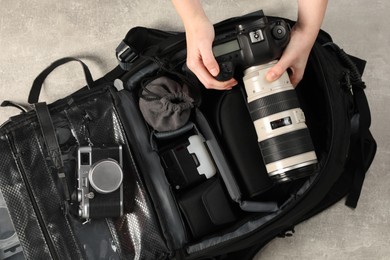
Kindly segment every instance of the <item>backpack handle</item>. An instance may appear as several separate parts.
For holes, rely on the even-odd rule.
[[[82,66],[84,73],[87,85],[87,86],[90,90],[93,86],[94,81],[93,80],[91,73],[88,67],[85,63],[78,59],[73,57],[66,57],[55,61],[40,73],[35,79],[31,88],[28,99],[28,103],[30,104],[34,104],[38,102],[43,83],[49,74],[58,67],[64,64],[72,61],[76,61],[80,63]]]

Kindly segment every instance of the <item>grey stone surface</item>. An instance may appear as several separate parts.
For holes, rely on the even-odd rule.
[[[372,132],[378,142],[378,150],[376,158],[367,175],[359,205],[356,210],[349,209],[341,202],[319,215],[297,226],[295,235],[291,238],[273,240],[255,257],[258,259],[390,259],[390,178],[389,173],[390,139],[388,111],[390,100],[389,80],[390,65],[390,25],[387,21],[390,8],[390,2],[383,0],[368,1],[360,0],[346,0],[344,1],[330,1],[323,26],[340,46],[352,54],[368,60],[364,78],[368,87],[366,91],[371,106],[372,118]],[[11,100],[19,102],[26,102],[30,87],[35,76],[54,60],[66,56],[77,56],[83,58],[90,67],[95,78],[102,76],[117,64],[114,55],[115,47],[130,28],[138,25],[170,30],[182,30],[182,24],[169,1],[111,0],[58,1],[42,0],[15,1],[7,0],[0,0],[0,100]],[[211,21],[216,22],[229,17],[240,15],[262,8],[269,15],[276,15],[295,19],[297,10],[295,1],[282,1],[221,0],[202,2]],[[55,71],[48,79],[44,86],[41,101],[52,102],[78,89],[84,82],[79,65],[75,63]],[[12,108],[0,108],[0,123],[20,111]]]

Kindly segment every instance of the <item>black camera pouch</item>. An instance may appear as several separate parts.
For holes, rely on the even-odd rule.
[[[236,220],[236,215],[231,204],[231,200],[227,196],[223,189],[221,181],[217,178],[212,178],[182,195],[178,200],[179,206],[182,213],[194,239],[196,239],[208,234],[215,232],[226,224],[230,223]]]

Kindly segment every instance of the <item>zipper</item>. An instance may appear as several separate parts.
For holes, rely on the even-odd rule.
[[[13,152],[13,156],[20,173],[26,188],[29,197],[35,213],[41,230],[42,230],[44,238],[49,250],[50,256],[51,254],[52,259],[59,259],[58,255],[55,248],[54,244],[48,231],[36,201],[35,201],[32,189],[30,185],[29,184],[28,179],[25,172],[24,172],[22,163],[20,157],[20,153],[17,153],[17,150],[15,146],[10,139],[9,135],[7,133],[6,137],[12,152]]]
[[[235,244],[239,241],[248,238],[252,236],[260,229],[270,225],[287,214],[289,212],[286,210],[264,224],[260,226],[254,230],[246,234],[220,243],[209,247],[205,249],[195,252],[191,253],[191,260],[193,255],[196,259],[196,257],[211,251],[216,251],[225,247],[230,244]],[[319,74],[324,80],[323,82],[326,95],[328,100],[330,99],[329,87],[327,86],[329,85],[327,80],[324,76],[323,68],[315,52],[313,52],[313,60],[318,68]],[[295,200],[289,205],[290,210],[292,208],[307,195],[318,182],[321,176],[318,175],[304,193],[298,197],[299,196],[295,196]],[[334,136],[334,123],[332,120],[331,131],[331,136]],[[332,106],[328,106],[330,107],[330,114],[334,114]],[[333,142],[332,140],[329,150],[333,150]],[[329,159],[328,155],[324,164],[326,165]],[[285,228],[280,231],[283,232]],[[277,237],[277,232],[276,235]]]

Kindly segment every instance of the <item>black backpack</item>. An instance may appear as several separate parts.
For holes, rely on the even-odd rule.
[[[0,187],[8,206],[26,257],[34,259],[46,258],[95,259],[99,256],[126,259],[251,259],[261,247],[277,236],[288,236],[294,231],[294,226],[318,213],[347,196],[346,205],[356,207],[366,173],[375,155],[376,143],[370,132],[370,111],[364,92],[365,85],[361,78],[366,61],[348,55],[334,43],[326,32],[320,31],[309,58],[304,77],[296,90],[313,142],[318,159],[318,166],[311,176],[279,185],[268,185],[266,178],[246,173],[263,168],[257,145],[256,134],[248,113],[241,82],[230,91],[205,90],[185,66],[186,53],[184,33],[168,32],[142,27],[137,27],[130,30],[116,52],[120,65],[101,79],[93,81],[87,68],[83,65],[88,85],[70,96],[49,105],[38,103],[33,110],[14,117],[0,128],[1,143]],[[72,213],[68,190],[75,186],[74,173],[77,163],[77,147],[92,144],[118,144],[123,149],[124,167],[123,194],[124,214],[120,217],[93,220],[85,225]],[[190,123],[176,131],[159,133],[153,130],[143,117],[138,104],[145,85],[162,76],[189,86],[195,97],[195,106],[190,115]],[[216,166],[217,175],[209,179],[198,179],[188,187],[177,187],[171,183],[187,183],[182,179],[172,179],[168,161],[173,150],[183,145],[191,135],[200,136]],[[262,13],[257,12],[230,19],[215,25],[216,34],[233,31],[237,23],[258,19]],[[42,82],[55,67],[75,59],[65,58],[54,63],[37,78],[30,93],[29,104],[37,103]],[[264,187],[251,186],[257,181],[265,182]],[[285,20],[292,26],[294,21]]]

